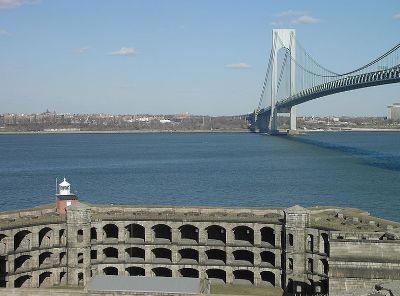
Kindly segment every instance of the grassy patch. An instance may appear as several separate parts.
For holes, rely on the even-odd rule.
[[[267,296],[265,295],[272,296],[281,296],[284,294],[283,293],[282,289],[278,288],[270,287],[256,287],[248,285],[228,285],[216,284],[212,284],[211,287],[211,294],[215,294],[236,295],[242,295]]]

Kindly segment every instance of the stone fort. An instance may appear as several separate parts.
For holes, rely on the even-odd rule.
[[[208,278],[213,282],[280,287],[288,294],[306,295],[323,294],[340,295],[352,290],[371,286],[385,281],[400,282],[400,223],[372,217],[367,213],[356,209],[325,207],[305,208],[298,206],[283,209],[261,208],[228,208],[181,206],[169,206],[95,205],[79,202],[77,197],[70,192],[70,184],[64,180],[59,186],[56,205],[46,205],[28,209],[0,213],[0,286],[6,288],[64,286],[85,286],[95,275],[123,275],[128,276]]]

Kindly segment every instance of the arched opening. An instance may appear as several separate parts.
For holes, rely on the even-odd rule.
[[[182,264],[194,264],[198,263],[199,259],[199,253],[197,250],[188,248],[189,249],[182,249],[178,251],[180,258],[179,262]]]
[[[264,251],[260,253],[261,259],[261,263],[263,267],[274,267],[275,265],[275,254],[272,252],[268,251]]]
[[[289,293],[293,293],[294,289],[294,283],[292,279],[289,279],[287,284],[286,291]]]
[[[322,259],[320,260],[321,264],[321,273],[327,275],[328,275],[329,270],[328,261],[326,259]]]
[[[172,235],[171,234],[171,228],[167,225],[163,224],[159,224],[152,227],[154,234],[155,241],[161,243],[170,243]]]
[[[161,267],[157,267],[152,269],[153,272],[156,277],[172,277],[172,271],[168,268]]]
[[[264,271],[260,273],[261,277],[262,284],[264,285],[271,286],[275,287],[275,274],[272,272],[268,271]]]
[[[53,231],[51,228],[47,227],[43,228],[39,231],[39,247],[47,247],[51,246],[52,235]]]
[[[23,255],[16,258],[15,257],[14,264],[14,272],[25,269],[29,267],[30,260],[32,256],[28,255]]]
[[[49,252],[44,252],[39,255],[39,267],[43,267],[41,266],[46,265],[48,266],[52,264],[52,258],[51,258],[53,253]]]
[[[254,232],[252,228],[245,226],[238,226],[233,229],[234,234],[235,244],[246,245],[253,245],[254,243]]]
[[[81,271],[79,274],[78,272],[78,286],[84,286],[84,275]]]
[[[262,245],[266,245],[275,246],[275,232],[273,228],[267,227],[263,227],[261,230],[261,237]]]
[[[216,249],[211,249],[206,251],[207,261],[207,265],[225,265],[226,263],[226,252],[222,250]]]
[[[327,279],[325,279],[320,281],[320,291],[321,289],[320,293],[322,294],[326,294],[324,295],[328,294],[329,290],[329,283]]]
[[[154,257],[154,261],[158,263],[170,263],[172,260],[172,253],[170,249],[162,248],[156,248],[152,250],[152,252]]]
[[[294,243],[293,234],[288,234],[287,237],[288,242],[288,246],[289,246],[293,247]]]
[[[90,259],[93,260],[97,260],[97,250],[92,249],[90,252]]]
[[[90,232],[90,239],[93,240],[97,240],[97,229],[95,227],[91,227]]]
[[[108,259],[117,259],[118,257],[118,249],[117,249],[113,247],[108,247],[104,249],[103,248],[103,253],[107,260]]]
[[[293,258],[288,258],[288,270],[291,271],[293,270]]]
[[[199,232],[198,228],[192,225],[186,224],[188,225],[183,225],[180,227],[179,228],[181,236],[181,240],[184,241],[185,241],[188,243],[198,243],[199,239]]]
[[[7,275],[7,260],[5,256],[0,256],[0,287],[6,287],[7,285],[6,277]]]
[[[6,240],[7,236],[3,234],[0,234],[0,253],[2,254],[7,253],[7,247]]]
[[[206,228],[208,241],[208,245],[214,245],[225,244],[226,242],[226,229],[218,225],[212,225]]]
[[[218,269],[208,269],[206,272],[208,278],[210,279],[211,283],[226,283],[226,273],[224,270]]]
[[[66,263],[66,252],[60,252],[59,257],[59,259],[60,265],[65,265]]]
[[[31,232],[27,230],[21,230],[14,235],[14,251],[21,250],[25,250],[30,249],[31,237]]]
[[[44,272],[39,275],[39,287],[48,287],[52,286],[51,279],[52,272]]]
[[[237,284],[241,284],[250,285],[254,284],[254,274],[252,271],[248,270],[235,270],[234,272],[233,270],[234,279],[234,283]]]
[[[103,271],[104,275],[118,275],[118,270],[117,268],[112,266],[110,266],[103,268]]]
[[[246,250],[237,250],[233,252],[234,260],[235,260],[234,264],[237,265],[246,266],[255,264],[254,263],[254,253],[250,251]]]
[[[127,268],[126,269],[126,270],[129,274],[129,276],[145,276],[145,270],[144,268],[136,267],[129,267]]]
[[[307,251],[312,252],[314,251],[314,244],[313,235],[309,234],[307,237]]]
[[[17,278],[14,282],[14,287],[17,288],[24,287],[28,287],[30,286],[30,282],[32,277],[29,275],[24,275],[22,276]]]
[[[118,227],[114,224],[106,224],[103,228],[103,236],[107,239],[118,239]]]
[[[67,279],[66,274],[66,272],[60,272],[59,277],[60,281],[59,279],[59,285],[61,286],[66,285],[66,277]]]
[[[131,225],[127,225],[125,228],[128,233],[128,239],[140,242],[144,242],[145,238],[145,229],[142,225],[136,224],[129,224]]]
[[[66,243],[66,230],[64,229],[60,229],[59,232],[59,244],[61,245],[65,245]]]
[[[313,280],[312,279],[308,279],[308,283],[307,281],[306,283],[305,289],[306,295],[314,295],[316,293],[315,284]]]
[[[183,277],[194,278],[198,278],[199,276],[199,271],[195,269],[191,268],[183,268],[179,270],[179,272],[182,278]]]
[[[129,261],[142,262],[145,260],[145,250],[141,248],[135,247],[131,247],[126,249],[125,250],[129,258],[128,259]]]
[[[329,256],[329,243],[328,234],[326,233],[322,233],[321,236],[321,246],[320,251],[325,254]]]
[[[78,253],[77,256],[77,260],[78,264],[83,264],[84,262],[84,258],[83,253]]]
[[[83,230],[81,229],[77,231],[77,242],[79,243],[83,242]]]
[[[314,271],[313,260],[312,258],[308,258],[307,261],[307,271],[311,273],[315,272]]]

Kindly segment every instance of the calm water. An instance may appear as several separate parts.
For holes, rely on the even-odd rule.
[[[0,135],[0,183],[1,197],[0,210],[21,208],[54,201],[55,178],[66,177],[81,200],[97,203],[200,205],[283,207],[299,204],[304,206],[331,205],[363,208],[375,215],[399,221],[400,195],[400,133],[392,132],[347,132],[343,133],[318,133],[295,137],[271,137],[245,133],[141,134],[76,134],[54,135]]]

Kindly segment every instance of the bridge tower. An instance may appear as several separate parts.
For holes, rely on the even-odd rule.
[[[271,97],[271,114],[269,122],[270,133],[277,133],[278,129],[277,122],[277,108],[276,110],[278,75],[277,62],[278,54],[279,50],[284,49],[288,50],[290,54],[293,59],[290,59],[290,95],[293,95],[295,92],[295,62],[294,60],[296,56],[295,45],[295,29],[273,29],[272,36],[272,62]],[[294,106],[287,110],[290,115],[290,130],[296,130],[296,107]]]

